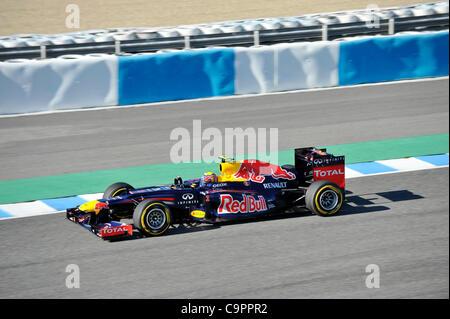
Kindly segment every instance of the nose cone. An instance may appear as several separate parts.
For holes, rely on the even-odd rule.
[[[84,212],[94,212],[95,210],[96,204],[100,203],[99,201],[95,200],[83,204],[78,207],[78,209]]]

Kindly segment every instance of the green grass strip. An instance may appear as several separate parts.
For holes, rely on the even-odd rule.
[[[199,177],[203,172],[210,171],[218,173],[218,164],[194,163],[168,163],[106,170],[49,176],[5,181],[0,181],[0,204],[14,203],[41,199],[54,198],[102,192],[111,184],[120,181],[126,182],[137,188],[154,185],[169,184],[173,182],[173,178],[179,175],[184,179]],[[449,133],[440,134],[355,143],[325,146],[329,152],[335,155],[346,155],[346,164],[399,158],[447,153],[449,152]],[[294,154],[293,150],[278,151],[278,164],[294,164]]]

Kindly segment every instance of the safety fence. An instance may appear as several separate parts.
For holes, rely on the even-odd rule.
[[[65,55],[101,53],[121,55],[179,49],[204,48],[214,46],[225,46],[229,47],[259,45],[266,45],[284,42],[306,42],[330,40],[351,36],[366,35],[385,35],[408,31],[443,30],[449,28],[449,1],[439,1],[387,8],[379,8],[375,5],[369,5],[366,9],[302,15],[298,16],[230,21],[168,27],[146,28],[125,28],[81,31],[58,34],[21,34],[0,37],[0,61],[19,58],[36,59],[52,58]]]

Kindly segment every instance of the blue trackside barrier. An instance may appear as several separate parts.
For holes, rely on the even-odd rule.
[[[124,105],[162,101],[192,99],[206,97],[234,95],[234,49],[229,48],[211,49],[149,54],[130,56],[119,56],[118,92],[119,96],[119,105]]]
[[[448,32],[429,33],[413,35],[406,35],[382,37],[378,37],[349,41],[344,41],[340,43],[339,59],[339,85],[350,85],[364,83],[382,82],[405,79],[444,76],[449,74],[449,33]]]

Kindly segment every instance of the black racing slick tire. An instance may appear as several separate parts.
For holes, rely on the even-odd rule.
[[[308,188],[306,193],[305,200],[306,208],[315,214],[321,216],[330,216],[334,215],[339,212],[342,206],[344,200],[344,196],[341,188],[334,183],[329,181],[324,180],[320,180],[312,183]]]
[[[119,196],[123,194],[127,194],[130,190],[134,190],[134,187],[126,183],[120,182],[111,185],[106,189],[103,195],[103,199],[108,199],[112,198],[116,196]]]
[[[168,229],[171,223],[172,218],[170,210],[164,203],[150,199],[149,200],[145,200],[138,204],[134,210],[133,217],[134,227],[138,229],[143,235],[148,236],[159,236],[165,233]]]

